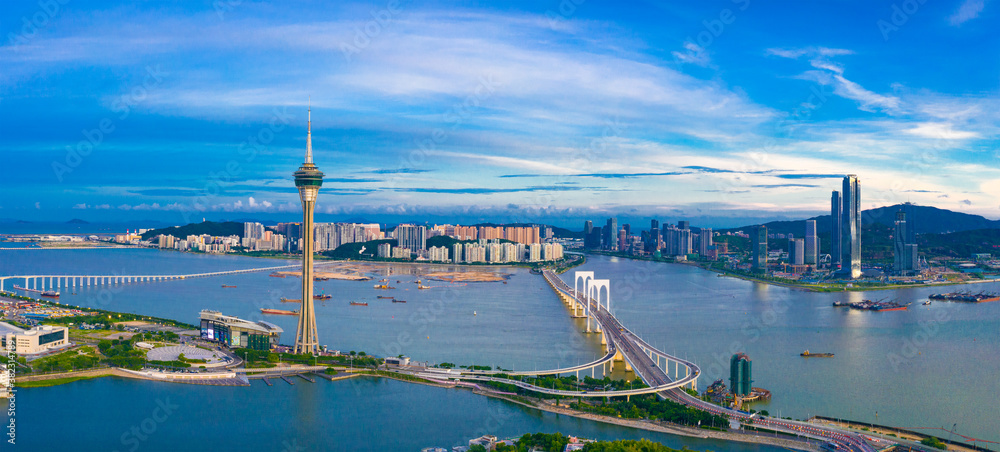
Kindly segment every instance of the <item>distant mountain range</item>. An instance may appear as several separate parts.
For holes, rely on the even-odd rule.
[[[862,224],[881,224],[887,226],[894,225],[897,212],[904,209],[907,213],[907,222],[909,227],[915,227],[916,234],[935,233],[939,234],[964,231],[990,229],[1000,229],[1000,220],[990,220],[978,215],[974,215],[926,206],[921,206],[910,204],[899,204],[862,211]],[[806,219],[795,221],[777,221],[765,223],[770,233],[791,233],[798,237],[804,236]],[[831,228],[829,215],[808,218],[816,221],[818,234],[829,234]],[[757,225],[750,225],[742,227],[720,230],[721,232],[741,230],[745,232]]]

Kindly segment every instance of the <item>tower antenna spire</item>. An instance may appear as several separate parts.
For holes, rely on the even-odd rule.
[[[306,158],[305,163],[313,163],[313,157],[311,135],[311,95],[309,101],[308,113],[307,132],[307,145]]]

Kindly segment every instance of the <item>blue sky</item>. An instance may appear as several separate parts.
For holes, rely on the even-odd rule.
[[[296,218],[300,208],[290,178],[304,154],[307,106],[312,99],[315,161],[327,176],[317,210],[329,219],[569,222],[618,215],[629,218],[700,219],[713,226],[756,218],[798,218],[824,212],[842,174],[859,174],[865,208],[907,201],[999,218],[1000,171],[997,132],[1000,116],[999,4],[987,0],[778,2],[731,0],[711,2],[616,2],[577,0],[490,3],[486,2],[257,2],[236,0],[108,6],[103,2],[51,0],[5,4],[0,20],[0,159],[3,163],[0,218],[35,220],[156,218],[174,222],[202,218]]]

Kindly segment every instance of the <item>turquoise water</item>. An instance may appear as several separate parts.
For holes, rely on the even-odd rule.
[[[612,279],[612,311],[627,326],[652,344],[696,362],[707,376],[699,381],[702,390],[716,378],[728,379],[729,357],[736,352],[745,352],[753,359],[753,385],[771,390],[772,402],[756,406],[776,414],[801,418],[820,415],[905,427],[948,427],[958,423],[957,433],[1000,442],[1000,428],[993,414],[996,396],[1000,391],[1000,302],[977,304],[934,302],[928,306],[921,305],[931,293],[963,290],[1000,292],[1000,283],[857,293],[815,293],[722,277],[688,265],[660,264],[590,255],[588,262],[575,270],[595,271],[598,278]],[[870,312],[831,307],[834,300],[893,299],[912,303],[907,311]],[[798,355],[805,350],[836,353],[835,358],[803,358]],[[572,284],[572,271],[562,276]]]
[[[687,438],[603,424],[536,410],[454,389],[445,389],[388,380],[361,378],[333,383],[318,379],[316,385],[297,378],[293,387],[277,379],[271,388],[256,380],[251,387],[215,387],[147,382],[110,377],[53,387],[21,390],[18,395],[18,450],[39,452],[72,450],[137,451],[225,450],[264,451],[419,451],[422,447],[467,445],[467,440],[487,433],[509,438],[528,432],[560,432],[598,439],[649,439],[679,448],[683,446],[699,450],[746,452],[778,452],[781,448]]]
[[[919,305],[930,292],[956,290],[927,288],[847,294],[811,293],[727,278],[686,265],[660,264],[593,256],[579,270],[594,270],[599,278],[612,279],[612,309],[625,325],[665,351],[694,360],[707,375],[698,382],[702,388],[727,374],[730,354],[745,351],[754,361],[754,385],[772,390],[773,401],[758,406],[776,414],[801,418],[816,414],[908,427],[942,427],[958,423],[958,433],[998,441],[1000,433],[989,413],[1000,387],[1000,302],[976,305],[936,302],[929,306]],[[589,361],[601,353],[598,338],[580,334],[584,323],[571,319],[541,277],[517,268],[496,270],[511,274],[508,283],[474,283],[462,285],[423,281],[434,289],[416,291],[414,282],[425,267],[397,265],[385,271],[396,291],[374,291],[373,282],[318,281],[317,290],[333,295],[333,299],[316,305],[320,342],[338,350],[362,350],[384,356],[402,353],[422,361],[498,365],[508,368],[552,368]],[[260,307],[295,308],[277,301],[280,297],[299,298],[299,278],[270,278],[264,273],[87,289],[63,290],[62,302],[168,317],[195,323],[199,309],[207,308],[258,320]],[[0,274],[45,273],[186,273],[279,265],[282,261],[129,249],[121,250],[0,251]],[[908,311],[872,313],[830,307],[832,301],[885,297],[915,302]],[[236,391],[235,404],[245,410],[254,409],[256,399],[276,388],[225,389],[151,385],[164,391]],[[42,398],[55,391],[69,391],[71,403],[82,403],[81,382],[61,387],[30,391]],[[292,342],[295,317],[267,316],[286,330],[282,342]],[[130,394],[134,383],[108,379],[106,393]],[[547,430],[553,421],[530,410],[525,414],[536,422],[524,431]],[[832,359],[798,357],[805,350],[837,353]],[[405,384],[418,394],[444,394],[450,391]],[[374,298],[378,295],[392,295],[409,302],[404,304]],[[994,283],[972,286],[976,290],[1000,291]],[[356,403],[378,395],[369,390],[357,395]],[[316,412],[336,417],[337,407],[331,406]],[[309,387],[333,386],[296,384],[290,395]],[[367,301],[368,307],[349,306],[348,301]],[[97,433],[120,436],[118,428]],[[712,450],[728,450],[729,446],[718,442]],[[194,417],[208,423],[207,413]],[[572,284],[572,271],[562,276]],[[234,289],[221,289],[222,284],[239,286]]]

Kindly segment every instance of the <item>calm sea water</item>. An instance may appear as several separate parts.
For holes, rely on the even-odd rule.
[[[958,426],[958,433],[1000,441],[1000,431],[988,414],[1000,386],[1000,302],[975,305],[936,302],[927,307],[920,304],[933,289],[827,294],[817,294],[726,278],[687,265],[660,264],[593,256],[579,270],[591,270],[612,281],[612,310],[628,326],[658,347],[699,363],[707,377],[698,382],[702,388],[727,375],[729,355],[740,350],[754,360],[754,385],[772,390],[772,402],[758,406],[774,413],[799,418],[816,414],[909,427]],[[494,270],[511,275],[507,283],[452,284],[422,280],[431,290],[417,290],[415,282],[428,267],[395,265],[378,271],[373,282],[318,281],[317,291],[333,295],[333,299],[316,305],[320,342],[340,351],[361,350],[384,356],[402,353],[422,361],[494,365],[517,369],[558,367],[592,360],[601,353],[597,336],[580,334],[585,324],[570,317],[541,277],[513,267]],[[219,389],[105,380],[21,392],[24,397],[89,405],[90,387],[118,403],[153,390],[207,405],[202,409],[182,410],[184,419],[218,430],[242,428],[243,416],[259,418],[265,409],[288,410],[256,431],[299,428],[282,422],[306,411],[329,422],[314,424],[325,444],[366,444],[336,428],[337,421],[350,425],[359,414],[344,408],[380,398],[388,387],[400,398],[401,417],[381,423],[369,420],[358,427],[382,436],[418,429],[405,421],[412,415],[417,426],[438,415],[446,419],[427,436],[402,444],[416,448],[468,438],[482,407],[499,404],[519,412],[510,435],[537,430],[589,434],[564,428],[553,417],[464,393],[420,386],[373,383],[361,390],[350,383]],[[63,289],[62,302],[167,317],[195,323],[200,309],[212,309],[250,319],[261,319],[260,307],[295,309],[296,305],[279,303],[279,297],[299,298],[299,278],[270,278],[264,273],[109,287]],[[120,273],[147,274],[189,273],[282,265],[274,260],[128,249],[124,250],[32,250],[0,251],[0,274]],[[908,311],[872,313],[830,307],[833,301],[885,297],[913,303]],[[93,433],[117,446],[124,425],[143,420],[132,412],[113,426]],[[266,316],[285,329],[284,343],[294,338],[295,316]],[[837,353],[832,359],[798,357],[803,350]],[[398,289],[382,292],[371,287],[383,276]],[[259,400],[282,391],[285,407]],[[693,447],[727,451],[736,445],[716,443]],[[468,397],[469,402],[437,403],[445,397]],[[212,396],[233,406],[232,413],[218,408]],[[409,303],[376,299],[378,295],[392,295]],[[380,401],[365,416],[388,409]],[[1000,291],[995,283],[971,288]],[[333,397],[347,397],[335,403],[315,403]],[[80,421],[67,413],[61,425]],[[367,301],[368,307],[349,306],[349,301]],[[111,405],[100,414],[115,416]],[[572,270],[563,276],[572,285]],[[483,404],[475,410],[462,403]],[[472,415],[473,421],[451,420]],[[149,401],[139,407],[151,412]],[[35,434],[27,425],[24,436]]]
[[[127,380],[114,377],[79,382],[56,387],[21,390],[18,395],[17,447],[4,450],[47,451],[180,451],[185,450],[306,451],[418,451],[423,447],[467,445],[467,440],[487,433],[509,438],[529,432],[560,432],[605,440],[646,438],[678,448],[684,446],[699,450],[746,452],[780,452],[780,448],[682,437],[615,426],[549,413],[473,394],[466,390],[437,388],[388,380],[360,378],[333,383],[318,379],[316,385],[297,378],[294,387],[276,379],[271,387],[255,380],[250,387],[214,387]]]

